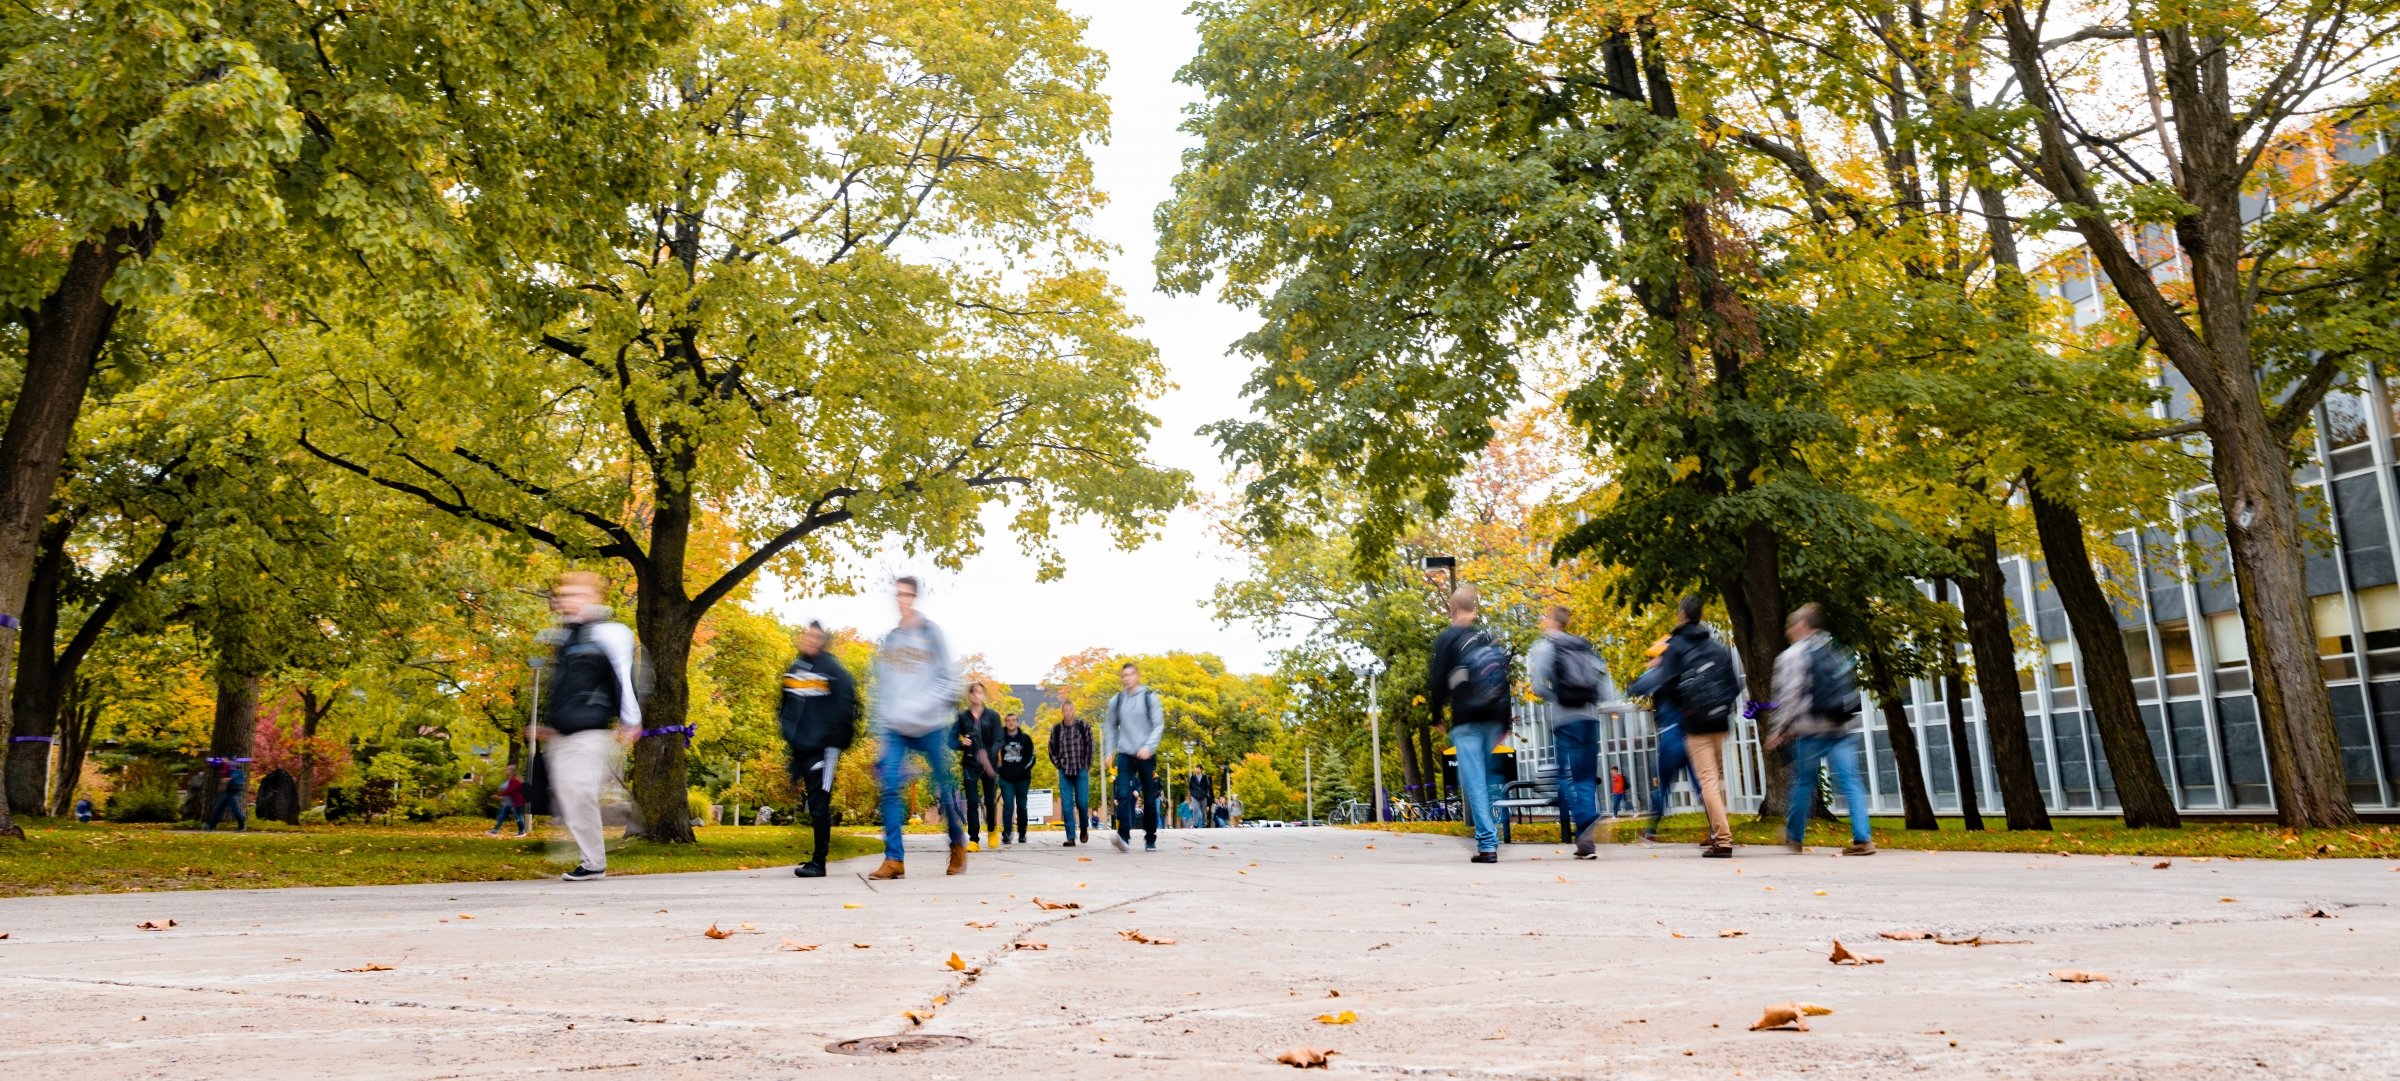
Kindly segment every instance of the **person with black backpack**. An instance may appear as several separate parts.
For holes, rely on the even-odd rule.
[[[1472,863],[1496,863],[1499,835],[1494,810],[1504,787],[1492,765],[1492,753],[1510,729],[1510,657],[1478,622],[1479,595],[1472,585],[1460,585],[1449,599],[1451,626],[1436,637],[1428,670],[1427,701],[1437,724],[1442,723],[1447,708],[1447,725],[1455,754],[1458,779],[1477,847]]]
[[[1823,613],[1816,604],[1805,604],[1791,614],[1787,626],[1788,648],[1777,658],[1774,683],[1776,698],[1767,750],[1790,746],[1791,788],[1787,796],[1786,848],[1794,852],[1805,851],[1804,839],[1821,768],[1829,767],[1849,814],[1853,843],[1842,854],[1854,856],[1875,855],[1868,818],[1858,720],[1861,708],[1851,657],[1823,630]]]
[[[1571,612],[1564,606],[1551,606],[1542,621],[1543,636],[1529,650],[1526,672],[1536,694],[1551,705],[1551,732],[1561,768],[1560,797],[1562,808],[1575,832],[1575,858],[1597,859],[1597,835],[1602,823],[1598,795],[1598,704],[1616,697],[1607,670],[1588,640],[1567,632]]]
[[[1741,693],[1741,681],[1730,652],[1700,621],[1703,608],[1700,597],[1688,594],[1678,602],[1677,624],[1651,668],[1628,689],[1628,695],[1653,699],[1660,731],[1660,781],[1646,838],[1652,838],[1673,776],[1668,750],[1677,746],[1688,756],[1690,770],[1707,814],[1710,834],[1704,857],[1731,858],[1733,849],[1723,772],[1723,751]]]
[[[578,865],[561,877],[574,883],[605,877],[606,855],[600,802],[622,766],[623,747],[641,737],[641,709],[633,682],[635,636],[628,627],[613,620],[611,609],[600,603],[606,581],[596,572],[570,571],[561,575],[551,592],[550,604],[561,625],[543,704],[542,749],[554,813],[564,822],[579,856]]]
[[[799,634],[797,654],[780,679],[778,723],[788,751],[787,771],[793,783],[803,785],[813,836],[812,857],[794,868],[795,876],[805,878],[824,878],[832,823],[832,795],[839,757],[855,740],[863,711],[855,679],[827,648],[831,638],[820,623],[812,621]]]

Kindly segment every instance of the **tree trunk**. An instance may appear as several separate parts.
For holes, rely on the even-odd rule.
[[[236,762],[247,768],[254,754],[261,675],[238,661],[231,662],[221,659],[218,665],[216,694],[209,757]],[[204,822],[212,812],[223,787],[221,777],[212,769],[206,785],[201,813]],[[252,776],[252,786],[259,778]]]
[[[43,527],[98,356],[108,340],[118,306],[106,297],[106,288],[125,258],[146,256],[157,241],[162,220],[155,211],[143,224],[117,227],[100,238],[76,245],[58,285],[27,316],[24,376],[4,433],[0,433],[0,598],[12,605],[28,593]],[[13,703],[14,665],[4,662],[17,651],[14,614],[0,625],[0,703]],[[0,837],[23,837],[4,801],[0,801]],[[0,768],[9,755],[13,719],[0,715]]]
[[[1397,727],[1401,792],[1413,798],[1422,782],[1422,775],[1419,769],[1412,728],[1403,720],[1398,722]]]
[[[2018,679],[2005,584],[1998,561],[1996,539],[1991,530],[1975,530],[1958,545],[1973,575],[1959,582],[1970,646],[1975,660],[1975,678],[2009,830],[2018,831],[2047,831],[2052,829],[2030,745],[2029,732]]]
[[[61,584],[68,561],[66,546],[73,523],[59,520],[44,527],[32,580],[23,601],[15,683],[10,696],[14,727],[10,741],[15,751],[5,766],[5,802],[11,814],[37,816],[47,812],[46,786],[52,767],[65,674],[60,671],[56,646]]]
[[[68,689],[55,770],[50,788],[51,798],[50,815],[62,817],[71,815],[81,780],[81,773],[101,712],[86,683],[79,678],[71,681]]]
[[[648,655],[653,686],[641,706],[643,727],[651,730],[689,725],[689,658],[698,621],[688,614],[688,605],[657,596],[646,588],[636,599],[636,633]],[[687,738],[680,735],[660,735],[643,738],[635,744],[629,781],[635,816],[627,833],[658,843],[693,843],[697,839],[691,827],[687,790]]]
[[[1752,705],[1773,701],[1773,662],[1787,643],[1784,636],[1786,601],[1780,573],[1780,538],[1768,524],[1754,522],[1743,531],[1744,568],[1739,576],[1717,585],[1728,610],[1730,646],[1741,662],[1746,697]],[[1781,821],[1786,812],[1785,796],[1792,782],[1789,756],[1781,751],[1762,751],[1763,787],[1758,813],[1761,820]],[[1735,741],[1728,740],[1725,773],[1729,778],[1734,771]]]
[[[1884,678],[1874,692],[1886,724],[1887,736],[1892,748],[1901,796],[1905,828],[1911,830],[1938,830],[1939,824],[1931,802],[1923,770],[1918,740],[1901,699],[1896,679]],[[1870,668],[1880,675],[1889,671],[1882,649],[1871,641],[1867,647]]]
[[[1962,667],[1955,650],[1946,648],[1943,677],[1947,723],[1952,749],[1955,784],[1958,793],[1963,827],[1969,831],[1981,831],[1985,828],[1979,809],[1977,778],[1970,733],[1964,718],[1964,696]],[[1950,584],[1949,579],[1935,579],[1935,600],[1946,604],[1949,600]]]
[[[2124,642],[2112,608],[2094,573],[2080,516],[2074,505],[2051,498],[2035,470],[2025,471],[2026,490],[2052,583],[2061,601],[2080,652],[2083,692],[2115,783],[2125,823],[2133,828],[2180,828],[2180,813],[2160,771],[2148,731],[2139,713]]]

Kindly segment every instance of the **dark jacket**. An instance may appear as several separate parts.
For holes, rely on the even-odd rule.
[[[828,650],[812,656],[797,654],[781,678],[778,718],[782,736],[791,748],[848,748],[856,738],[862,711],[855,680]]]
[[[1627,689],[1628,696],[1652,698],[1658,713],[1657,725],[1662,729],[1674,725],[1682,725],[1687,733],[1709,734],[1728,731],[1725,724],[1690,723],[1686,721],[1676,694],[1679,677],[1697,649],[1712,641],[1712,633],[1700,623],[1686,623],[1674,628],[1657,666],[1650,669]]]
[[[956,716],[952,727],[951,745],[959,750],[962,767],[975,770],[979,775],[986,774],[985,763],[978,760],[977,751],[995,751],[1003,735],[1003,725],[997,712],[987,707],[978,716],[969,710],[961,709]]]
[[[1448,709],[1452,690],[1450,681],[1454,671],[1461,665],[1467,645],[1486,631],[1479,624],[1464,627],[1453,626],[1445,629],[1435,640],[1428,670],[1426,696],[1429,708],[1438,723],[1448,711],[1447,724],[1486,722],[1506,723],[1511,720],[1505,698],[1496,708],[1479,715],[1461,716]]]
[[[1036,745],[1030,734],[1021,727],[1014,733],[1003,732],[995,750],[997,774],[1001,779],[1013,782],[1023,782],[1030,778],[1036,759]]]

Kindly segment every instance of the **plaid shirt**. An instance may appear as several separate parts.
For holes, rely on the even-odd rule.
[[[1063,776],[1079,776],[1089,771],[1093,754],[1093,735],[1089,724],[1079,721],[1072,723],[1062,722],[1054,726],[1049,735],[1049,755],[1058,772]]]

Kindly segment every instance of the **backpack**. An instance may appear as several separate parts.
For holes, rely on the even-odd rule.
[[[1451,713],[1454,721],[1462,713],[1481,715],[1506,711],[1509,694],[1509,658],[1487,633],[1479,631],[1462,646],[1457,667],[1453,669],[1450,679],[1452,690]]]
[[[1674,696],[1686,723],[1694,730],[1707,731],[1730,727],[1731,716],[1742,689],[1730,652],[1722,643],[1708,640],[1694,644],[1677,677]]]
[[[1810,713],[1828,720],[1846,722],[1861,712],[1861,697],[1855,685],[1854,660],[1828,641],[1810,651]]]
[[[1554,700],[1560,707],[1581,708],[1599,702],[1605,674],[1600,660],[1588,641],[1577,637],[1565,636],[1552,642],[1551,686]]]

